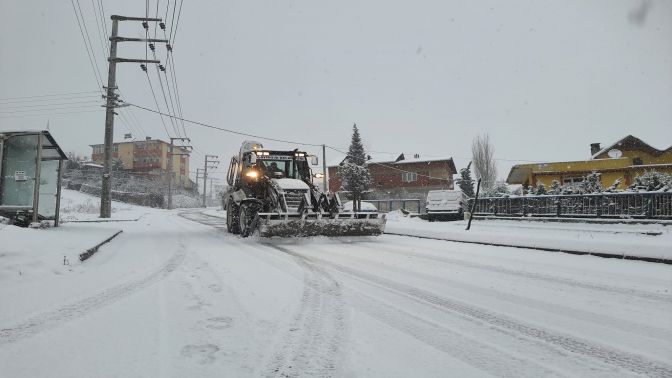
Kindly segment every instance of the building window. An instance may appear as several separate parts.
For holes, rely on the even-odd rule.
[[[579,187],[582,182],[584,181],[584,177],[580,176],[576,176],[578,177],[564,177],[563,180],[563,186],[565,187],[574,189]]]
[[[417,181],[417,173],[413,172],[403,172],[402,175],[402,182],[413,182]]]

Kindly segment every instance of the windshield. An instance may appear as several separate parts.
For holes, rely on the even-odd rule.
[[[305,180],[310,180],[310,171],[306,160],[268,159],[263,160],[258,160],[257,163],[258,168],[266,175],[271,178],[289,178]]]

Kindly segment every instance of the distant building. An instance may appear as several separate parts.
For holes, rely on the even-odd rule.
[[[654,169],[661,172],[672,173],[672,147],[662,150],[658,150],[632,135],[628,135],[622,139],[604,148],[600,148],[600,143],[591,143],[591,158],[587,160],[575,161],[540,163],[515,165],[511,170],[507,179],[507,184],[520,184],[532,187],[542,183],[548,188],[554,179],[566,186],[575,186],[580,184],[586,175],[595,172],[601,173],[602,187],[610,187],[616,180],[621,179],[618,189],[624,189],[631,184],[635,177],[647,170]]]
[[[416,154],[407,156],[402,153],[395,160],[371,158],[366,164],[372,177],[372,187],[373,193],[367,197],[382,199],[403,198],[425,200],[429,190],[454,189],[453,175],[457,173],[455,165],[452,158],[427,158]],[[329,182],[329,190],[333,192],[341,191],[342,181],[338,173],[339,166],[328,166]]]
[[[165,179],[168,168],[169,148],[170,144],[164,141],[156,139],[152,139],[148,137],[146,140],[114,143],[112,153],[113,159],[117,159],[121,164],[124,171],[131,172],[151,179],[160,180]],[[173,176],[175,187],[191,188],[194,184],[189,178],[189,155],[173,155]],[[91,160],[98,164],[103,164],[104,156],[104,144],[91,145],[92,149]],[[185,154],[189,151],[184,148],[175,146],[172,153],[176,154],[180,153]]]

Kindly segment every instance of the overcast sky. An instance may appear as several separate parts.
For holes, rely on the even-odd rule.
[[[358,124],[367,150],[414,153],[429,157],[453,156],[459,169],[467,163],[472,139],[479,133],[489,133],[499,160],[499,176],[505,178],[514,160],[557,161],[589,158],[590,142],[612,143],[630,133],[661,149],[672,145],[672,1],[611,0],[513,1],[421,1],[361,0],[322,1],[184,0],[174,43],[175,70],[184,117],[198,121],[270,137],[347,147],[353,122]],[[0,129],[31,129],[49,127],[64,150],[90,155],[89,145],[103,142],[104,114],[98,103],[79,103],[96,97],[14,99],[18,97],[99,90],[100,85],[94,75],[70,0],[0,0]],[[222,172],[245,138],[186,123],[186,132],[199,152],[220,155]],[[146,76],[137,64],[118,64],[117,83],[126,101],[156,109]],[[144,139],[136,123],[152,138],[168,139],[158,115],[139,110],[122,110],[131,126],[117,119],[114,139],[121,140],[125,132]],[[93,5],[99,0],[79,0],[101,75],[107,83],[107,65]],[[110,14],[145,16],[145,1],[103,1],[107,26],[111,28]],[[119,44],[119,57],[145,58],[145,44],[130,42]],[[119,35],[143,38],[145,34],[139,22],[121,22]],[[161,109],[166,109],[155,69],[150,65],[150,75]],[[192,155],[192,171],[199,165],[203,155]],[[329,163],[342,159],[334,151],[327,151]],[[160,17],[165,17],[166,0],[159,1]],[[165,60],[165,45],[156,46],[161,60]],[[266,141],[266,147],[294,147]],[[167,25],[173,27],[171,0]],[[151,16],[156,12],[156,0],[150,0]],[[171,136],[177,134],[166,119]],[[322,152],[306,146],[309,152]]]

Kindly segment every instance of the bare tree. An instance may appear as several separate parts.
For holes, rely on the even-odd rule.
[[[472,161],[476,177],[481,180],[481,184],[484,190],[490,189],[495,185],[497,177],[497,171],[494,156],[494,148],[490,141],[487,133],[475,138],[472,143]]]

